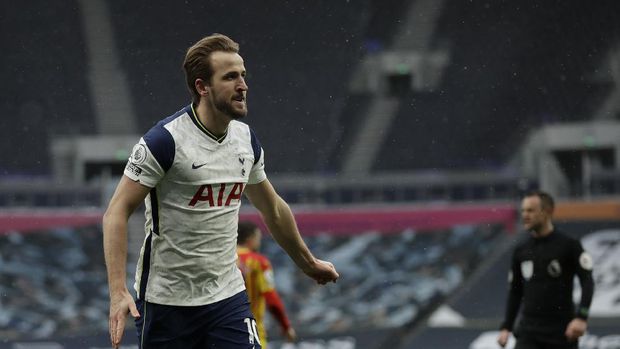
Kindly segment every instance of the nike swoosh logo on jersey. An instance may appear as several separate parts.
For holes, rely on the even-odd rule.
[[[208,163],[202,163],[204,164],[196,165],[194,162],[192,165],[192,169],[197,169],[206,165]]]

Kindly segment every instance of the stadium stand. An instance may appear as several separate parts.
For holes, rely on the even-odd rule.
[[[362,111],[368,108],[370,96],[366,94],[352,94],[345,99],[343,109],[337,120],[336,132],[331,140],[330,147],[327,148],[328,154],[327,164],[323,170],[329,174],[334,174],[339,170],[339,166],[343,163],[347,151],[352,146],[351,141],[352,137],[358,130],[360,123],[360,118]]]
[[[320,7],[276,3],[246,3],[241,12],[235,4],[195,1],[172,6],[167,3],[141,1],[128,3],[113,1],[108,3],[122,65],[128,77],[140,132],[145,132],[158,120],[173,113],[190,100],[182,74],[181,64],[185,49],[200,37],[213,32],[223,32],[239,40],[249,73],[251,115],[248,119],[270,153],[270,166],[273,172],[299,172],[316,171],[323,168],[327,152],[325,139],[338,132],[332,121],[340,109],[333,107],[347,97],[348,76],[364,49],[363,34],[369,9],[367,2],[332,2]],[[51,7],[41,2],[2,5],[2,51],[10,53],[2,56],[2,76],[14,83],[2,85],[3,98],[0,114],[20,118],[20,123],[3,122],[3,134],[17,137],[28,142],[16,148],[8,137],[2,137],[2,149],[13,148],[14,152],[3,152],[0,164],[1,175],[35,174],[50,175],[49,135],[92,134],[97,132],[89,93],[86,52],[77,2],[68,0]],[[33,88],[33,80],[52,93],[20,93]],[[271,15],[271,26],[267,28],[256,14],[265,11]],[[316,18],[320,18],[321,31],[307,30],[317,26]],[[267,137],[277,130],[280,137]],[[54,23],[52,29],[39,23]]]
[[[370,0],[368,4],[369,8],[368,15],[368,19],[364,34],[366,42],[366,51],[371,52],[374,50],[380,50],[390,46],[393,42],[393,38],[398,28],[399,23],[404,19],[405,11],[410,4],[403,0],[389,0],[385,1],[377,0]]]
[[[615,6],[615,2],[605,1],[594,4],[575,1],[550,1],[545,3],[527,4],[515,3],[451,2],[444,7],[432,42],[436,47],[449,49],[451,61],[444,74],[440,88],[430,93],[409,93],[399,98],[401,106],[390,133],[374,167],[375,171],[385,170],[410,169],[501,168],[524,139],[530,129],[549,123],[591,119],[594,110],[611,88],[610,84],[597,82],[594,77],[609,48],[620,36],[620,25],[608,11]]]
[[[334,262],[345,276],[330,288],[319,288],[296,271],[287,258],[271,240],[264,248],[265,253],[273,260],[276,276],[276,282],[289,311],[292,323],[309,335],[333,332],[341,332],[371,328],[386,328],[403,326],[414,319],[427,307],[451,292],[461,283],[493,246],[502,229],[495,227],[480,227],[464,226],[440,231],[360,232],[350,236],[322,235],[308,239],[309,247],[325,258]]]
[[[96,131],[93,118],[87,81],[86,59],[79,14],[76,2],[71,0],[60,1],[51,6],[47,2],[38,0],[30,2],[2,3],[0,7],[0,56],[0,74],[5,82],[0,85],[0,93],[3,97],[0,102],[1,127],[0,148],[0,176],[15,175],[49,175],[51,164],[49,136],[54,135],[81,134],[91,134]]]
[[[215,30],[239,39],[249,72],[251,113],[249,119],[268,151],[272,173],[337,172],[359,121],[358,114],[365,106],[363,94],[350,95],[347,87],[354,69],[364,54],[389,49],[409,4],[401,0],[365,2],[330,2],[317,7],[275,3],[246,3],[240,11],[234,4],[194,1],[172,6],[164,2],[108,2],[122,66],[128,77],[140,133],[189,101],[180,67],[184,50],[196,39]],[[501,168],[532,127],[553,122],[587,120],[613,86],[594,77],[609,49],[620,35],[620,26],[609,13],[614,1],[603,1],[590,4],[576,1],[556,2],[524,6],[507,3],[490,4],[463,2],[444,6],[431,41],[433,47],[449,49],[450,60],[437,91],[402,95],[398,115],[372,169],[376,171],[434,169]],[[4,84],[2,111],[2,115],[19,115],[21,123],[6,123],[5,132],[28,141],[17,147],[2,136],[3,148],[12,147],[14,152],[3,152],[0,165],[3,174],[49,174],[49,134],[96,134],[86,72],[86,58],[77,2],[66,0],[51,8],[41,3],[4,4],[3,31],[3,76],[17,85]],[[23,94],[31,80],[54,88],[51,94]],[[268,28],[257,14],[265,11],[274,19]],[[53,30],[33,23],[53,23]],[[313,30],[319,17],[321,30]],[[280,137],[270,137],[276,129]],[[47,128],[36,127],[45,121]],[[24,17],[10,14],[29,13]]]
[[[107,285],[105,281],[105,268],[103,260],[101,232],[100,226],[90,226],[77,229],[63,228],[26,233],[14,231],[0,237],[0,317],[0,336],[5,339],[41,339],[79,334],[98,333],[107,328]]]
[[[197,38],[217,30],[239,39],[250,75],[250,115],[246,121],[255,129],[268,155],[270,175],[311,174],[328,178],[339,176],[373,94],[351,91],[350,85],[365,55],[390,50],[406,22],[410,2],[368,0],[359,2],[329,2],[316,7],[272,2],[246,4],[240,9],[234,4],[192,1],[172,6],[164,2],[107,2],[120,64],[126,74],[140,134],[158,120],[176,111],[189,100],[180,66],[184,50]],[[602,64],[620,33],[617,22],[606,14],[614,2],[604,1],[593,4],[563,1],[560,12],[554,11],[557,1],[528,7],[511,4],[450,3],[443,6],[428,48],[450,52],[438,89],[424,92],[400,91],[397,115],[370,169],[375,172],[479,170],[508,174],[502,181],[514,192],[520,179],[534,184],[537,180],[506,166],[530,130],[552,122],[587,120],[613,87],[613,78],[600,79]],[[7,40],[1,41],[9,55],[2,56],[7,77],[19,87],[7,90],[1,113],[5,115],[20,115],[22,123],[7,123],[2,132],[26,140],[15,146],[8,137],[0,137],[3,148],[13,148],[0,157],[0,176],[50,174],[50,136],[66,134],[85,135],[97,133],[88,83],[88,64],[71,64],[87,60],[78,2],[68,0],[51,9],[35,2],[4,9]],[[595,175],[597,194],[618,186],[614,179],[616,165],[613,161]],[[53,97],[14,92],[26,89],[24,82],[38,80],[55,87]],[[31,23],[48,23],[63,18],[51,31]],[[7,203],[25,190],[8,190]],[[38,49],[49,53],[40,59],[29,53]],[[269,27],[257,13],[270,12]],[[568,162],[560,160],[562,167],[572,167],[575,161],[571,156]],[[102,178],[92,173],[76,181]],[[452,192],[453,182],[439,189]],[[456,193],[455,198],[479,199]],[[124,165],[114,164],[114,175]],[[463,191],[476,190],[470,182]],[[10,13],[26,13],[30,16],[11,16]],[[115,161],[125,157],[120,149]],[[574,14],[587,13],[573,21]],[[319,17],[321,30],[313,30],[316,26]],[[36,127],[44,119],[47,127]],[[521,30],[526,20],[528,31]],[[444,199],[440,194],[429,199]]]

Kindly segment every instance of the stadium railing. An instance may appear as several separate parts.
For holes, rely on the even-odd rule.
[[[434,202],[476,202],[513,200],[525,191],[539,187],[536,180],[503,173],[478,171],[468,172],[418,172],[387,173],[356,177],[313,175],[270,175],[270,180],[283,198],[291,204],[327,205],[336,204],[397,203]],[[118,179],[113,177],[110,181],[100,181],[83,184],[67,183],[60,184],[50,180],[13,179],[7,180],[0,179],[0,207],[103,207],[113,192]],[[591,197],[611,196],[620,194],[620,173],[612,173],[602,176],[593,177]]]
[[[355,177],[311,175],[270,175],[270,180],[289,204],[352,204],[388,202],[393,203],[440,201],[453,202],[485,201],[513,199],[521,192],[537,185],[533,180],[489,172],[451,173],[442,172],[414,173],[403,172]],[[110,181],[98,181],[84,184],[64,183],[60,184],[52,181],[23,179],[0,180],[0,207],[100,207],[106,204],[113,191],[118,179],[113,177]],[[620,192],[620,186],[616,182],[615,189]]]

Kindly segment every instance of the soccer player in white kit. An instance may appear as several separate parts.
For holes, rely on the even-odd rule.
[[[260,348],[255,322],[250,311],[242,275],[236,265],[236,240],[239,209],[243,192],[259,211],[274,238],[303,272],[323,285],[340,277],[332,264],[315,258],[302,240],[290,208],[272,187],[264,171],[264,151],[249,126],[237,120],[247,115],[245,71],[238,44],[222,34],[213,34],[202,39],[188,49],[183,66],[193,102],[173,115],[161,121],[145,134],[135,146],[103,219],[104,247],[110,296],[109,330],[112,346],[118,349],[123,335],[127,314],[135,317],[141,349],[166,348]],[[127,220],[143,200],[146,206],[145,238],[136,269],[136,301],[127,290],[125,277],[127,248]]]

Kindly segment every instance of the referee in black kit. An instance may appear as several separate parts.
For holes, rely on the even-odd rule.
[[[553,226],[552,219],[554,208],[553,198],[545,192],[535,191],[529,193],[522,199],[521,214],[524,227],[531,235],[526,241],[518,245],[513,254],[509,276],[509,292],[505,317],[498,340],[502,347],[506,345],[511,332],[521,304],[523,303],[521,318],[515,332],[517,339],[516,349],[576,349],[578,345],[578,338],[584,334],[587,328],[588,313],[594,290],[592,275],[593,260],[584,250],[580,242],[563,234]],[[572,299],[575,274],[579,279],[582,290],[580,303],[576,309]]]

